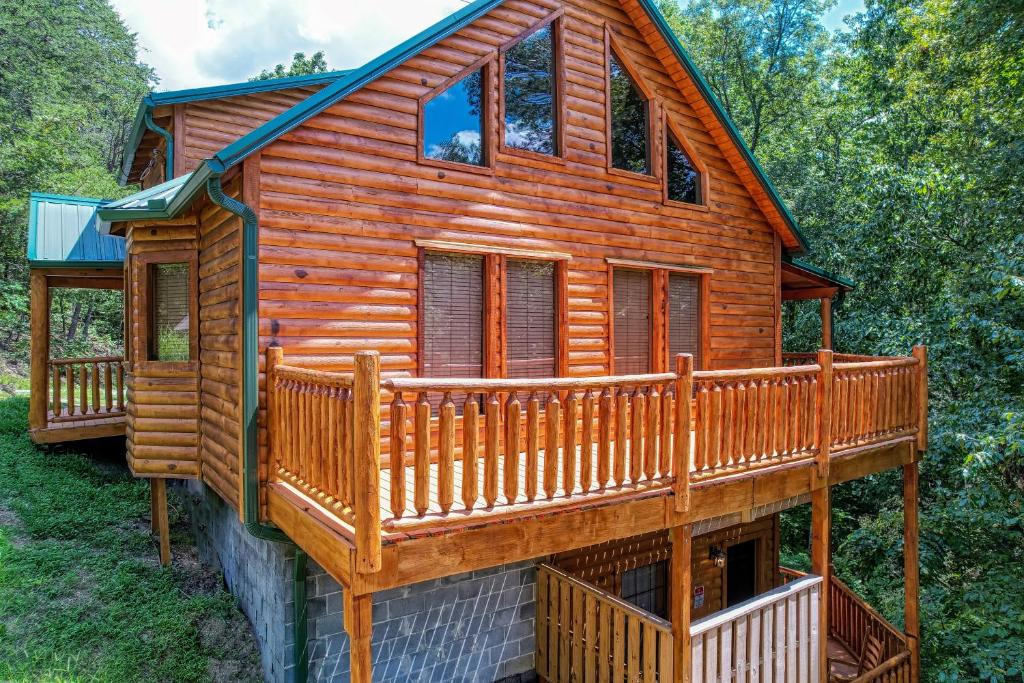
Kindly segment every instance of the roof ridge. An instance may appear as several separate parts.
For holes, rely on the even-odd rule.
[[[55,202],[85,205],[93,205],[97,206],[108,201],[107,199],[70,195],[65,195],[53,193],[35,192],[30,192],[30,200],[37,201],[44,201],[55,200]]]

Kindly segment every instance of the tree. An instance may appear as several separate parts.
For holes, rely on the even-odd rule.
[[[270,70],[265,69],[249,80],[257,81],[327,72],[328,70],[324,51],[317,51],[311,57],[307,58],[304,52],[295,52],[291,63],[288,67],[280,63]]]
[[[0,319],[4,320],[5,333],[0,339],[0,360],[14,359],[23,363],[28,313],[26,304],[27,266],[25,259],[28,196],[31,191],[118,198],[131,191],[116,182],[123,155],[124,142],[140,99],[156,81],[152,69],[138,59],[137,41],[106,0],[0,0]]]

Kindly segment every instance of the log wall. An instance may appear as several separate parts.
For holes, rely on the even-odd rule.
[[[147,319],[148,305],[145,292],[146,266],[140,262],[146,255],[169,251],[194,251],[197,246],[197,219],[193,214],[182,218],[151,224],[128,224],[126,229],[127,247],[127,266],[131,275],[125,279],[127,342],[126,346],[127,426],[126,430],[128,463],[133,473],[139,476],[159,476],[186,477],[199,475],[198,447],[199,437],[198,411],[199,393],[198,362],[174,365],[146,361],[144,329]]]
[[[687,99],[619,3],[612,0],[512,0],[323,112],[263,150],[260,160],[261,343],[281,343],[291,364],[349,370],[353,352],[367,348],[381,351],[384,371],[392,375],[415,374],[417,366],[417,239],[447,240],[481,245],[568,253],[567,372],[574,377],[609,373],[609,258],[655,261],[711,268],[708,368],[757,367],[775,364],[778,238],[697,113],[707,105]],[[565,160],[547,160],[511,153],[497,153],[493,175],[418,164],[417,99],[564,6]],[[605,159],[605,29],[606,24],[678,129],[684,132],[711,176],[708,209],[665,204],[661,183],[608,172]],[[489,112],[494,130],[500,124],[496,107]],[[665,130],[658,116],[656,142]]]

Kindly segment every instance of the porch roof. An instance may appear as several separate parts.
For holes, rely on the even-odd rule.
[[[125,257],[125,243],[123,238],[106,234],[97,211],[107,202],[101,199],[37,193],[31,193],[30,198],[27,257],[31,268],[72,268],[121,267]]]

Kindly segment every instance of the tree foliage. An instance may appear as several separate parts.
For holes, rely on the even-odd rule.
[[[121,165],[125,138],[139,101],[154,81],[153,71],[138,60],[136,40],[106,0],[0,0],[0,322],[0,359],[23,362],[27,340],[27,265],[25,260],[28,196],[31,191],[116,198],[128,192],[116,184],[116,172]],[[97,294],[92,316],[110,308],[103,294]],[[119,331],[106,342],[117,346],[121,335]],[[73,305],[66,309],[84,316],[88,313]],[[108,327],[120,329],[113,319]],[[120,311],[110,313],[120,320]]]
[[[695,0],[684,9],[665,7],[674,26],[790,204],[816,250],[814,261],[856,279],[858,287],[836,310],[836,344],[842,352],[903,353],[917,341],[929,344],[931,374],[931,449],[922,465],[921,550],[924,676],[933,681],[974,680],[1021,681],[1024,652],[1024,536],[1024,235],[1024,5],[1003,0],[867,0],[864,11],[847,20],[847,30],[830,36],[819,23],[827,4],[813,0]],[[902,504],[899,474],[889,473],[839,487],[834,495],[835,563],[838,572],[898,624],[902,622]],[[786,346],[808,351],[820,340],[817,314],[809,305],[788,305],[784,317]],[[788,555],[806,547],[806,521],[799,512],[787,519]]]
[[[304,52],[295,52],[291,64],[287,67],[282,63],[277,64],[273,69],[264,69],[249,81],[258,81],[320,73],[326,73],[328,69],[324,51],[318,51],[308,58]]]

